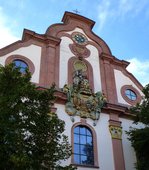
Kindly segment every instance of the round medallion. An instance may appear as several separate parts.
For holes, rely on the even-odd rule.
[[[84,45],[87,43],[87,39],[83,34],[78,32],[74,32],[72,35],[72,37],[73,41],[77,43],[77,44]]]
[[[83,72],[87,71],[87,67],[85,63],[83,61],[77,60],[74,62],[74,69],[77,70],[82,70]]]

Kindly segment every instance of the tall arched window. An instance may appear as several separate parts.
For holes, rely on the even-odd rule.
[[[73,140],[74,138],[73,144],[74,158],[74,162],[75,164],[88,165],[93,165],[94,167],[94,155],[93,140],[93,136],[91,130],[89,128],[85,126],[80,125],[75,127],[73,133],[74,137]]]

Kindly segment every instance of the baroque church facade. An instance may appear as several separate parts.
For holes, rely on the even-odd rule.
[[[56,112],[59,118],[65,121],[65,134],[67,135],[72,146],[72,157],[66,161],[61,163],[65,165],[70,164],[76,165],[79,170],[134,170],[135,168],[136,156],[130,142],[127,138],[125,131],[129,130],[129,126],[135,126],[132,124],[134,115],[129,112],[129,108],[142,100],[142,86],[133,75],[125,69],[129,65],[128,61],[120,60],[113,56],[110,49],[104,40],[103,40],[92,31],[95,22],[89,19],[74,13],[65,12],[61,23],[49,26],[44,34],[39,34],[33,31],[25,29],[23,33],[22,39],[1,49],[0,50],[0,64],[3,66],[12,62],[21,67],[22,71],[27,67],[28,67],[32,75],[31,81],[41,88],[49,88],[54,82],[56,85],[56,100],[53,106],[52,111]]]

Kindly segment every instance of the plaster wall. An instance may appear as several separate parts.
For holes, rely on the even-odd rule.
[[[10,56],[13,55],[20,55],[24,56],[29,59],[31,60],[35,67],[35,71],[32,76],[31,81],[35,83],[39,83],[39,78],[40,68],[41,52],[41,47],[37,46],[32,44],[32,45],[26,47],[22,47],[18,49],[13,51],[13,52],[7,54],[1,57],[0,58],[0,65],[1,63],[4,67],[6,59]]]
[[[127,136],[126,131],[129,131],[129,128],[132,127],[139,128],[143,128],[143,125],[141,124],[135,125],[132,120],[124,119],[125,118],[120,118],[120,120],[122,123],[122,129],[123,131],[122,136],[122,140],[123,148],[124,156],[125,166],[126,170],[136,170],[135,166],[136,160],[135,152],[132,146],[131,147],[131,142],[126,138],[128,138],[128,134]]]
[[[92,45],[87,45],[87,47],[90,51],[91,53],[89,57],[85,59],[91,64],[91,65],[93,69],[94,81],[94,90],[95,92],[100,91],[102,91],[101,86],[101,79],[100,68],[99,53],[97,49],[97,48]]]
[[[69,47],[69,44],[73,43],[71,42],[73,41],[69,38],[67,37],[63,37],[61,38],[60,51],[60,59],[59,74],[59,87],[61,88],[66,84],[68,84],[68,61],[71,57],[75,56],[74,55],[71,51]]]
[[[66,84],[68,83],[68,71],[69,73],[68,66],[68,61],[71,57],[75,56],[74,55],[71,51],[69,47],[69,44],[72,44],[73,42],[70,38],[66,37],[62,37],[61,39],[60,50],[60,63],[59,76],[60,74],[59,81],[59,87],[61,88]],[[97,48],[92,45],[87,45],[87,47],[90,51],[90,56],[87,58],[85,58],[91,65],[93,69],[94,81],[94,92],[101,91],[101,81],[100,70],[99,57],[99,53],[97,49]],[[84,33],[81,29],[77,28],[76,29],[72,31],[79,31],[84,34]],[[73,33],[72,32],[68,32],[71,33]]]
[[[114,166],[113,153],[112,142],[111,135],[109,131],[109,115],[104,113],[101,113],[100,116],[100,118],[96,126],[94,127],[97,135],[97,141],[98,153],[99,165],[99,169],[102,170],[114,170]]]
[[[109,131],[109,115],[107,114],[101,113],[100,118],[98,121],[96,126],[93,126],[93,120],[89,119],[86,119],[87,124],[88,124],[93,127],[96,133],[97,137],[97,142],[98,156],[99,168],[89,168],[88,169],[93,170],[97,169],[104,170],[114,170],[114,166],[113,153],[112,146],[111,135]],[[55,106],[57,109],[57,111],[58,117],[64,121],[65,121],[65,130],[64,134],[65,134],[69,137],[69,141],[71,144],[71,129],[73,125],[74,124],[81,121],[79,116],[74,116],[75,120],[73,123],[70,118],[70,117],[65,111],[65,106],[60,104],[55,104]],[[62,162],[64,166],[71,163],[71,159],[70,158],[69,160]],[[88,168],[83,167],[78,167],[78,170],[83,170]]]

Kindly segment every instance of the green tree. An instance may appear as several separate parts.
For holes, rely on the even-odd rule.
[[[57,115],[50,112],[52,104],[55,98],[54,95],[55,89],[54,84],[51,88],[43,90],[38,90],[35,85],[30,82],[31,76],[27,69],[25,74],[21,74],[19,68],[15,68],[13,64],[11,64],[4,67],[0,67],[0,170],[39,170],[46,169],[50,170],[59,169],[71,170],[76,169],[71,166],[62,167],[60,161],[65,160],[69,158],[71,154],[71,147],[68,141],[67,136],[63,135],[64,129],[64,121],[58,119]]]
[[[144,128],[140,129],[131,128],[129,132],[126,133],[129,135],[129,139],[136,152],[137,159],[136,168],[139,170],[149,170],[149,83],[143,90],[144,96],[143,101],[139,104],[138,104],[134,107],[131,110],[131,112],[136,114],[136,115],[134,123],[136,123],[136,124],[140,122],[144,124]]]

